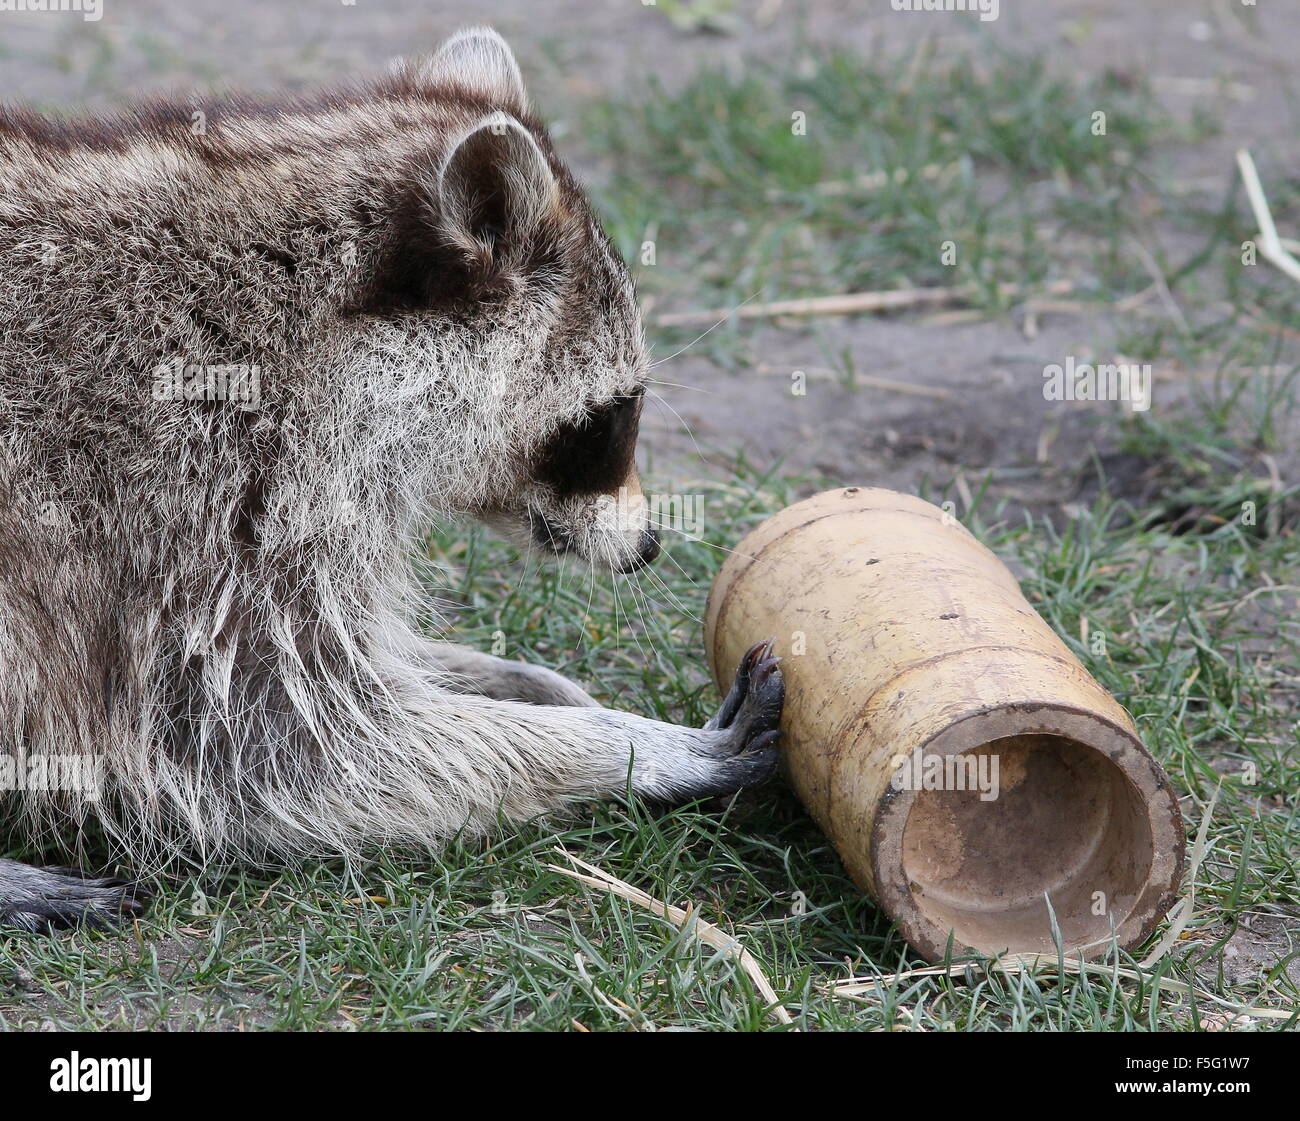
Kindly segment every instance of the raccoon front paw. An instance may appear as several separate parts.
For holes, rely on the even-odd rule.
[[[778,658],[773,655],[774,638],[753,645],[742,658],[732,685],[718,712],[706,725],[706,729],[729,732],[723,741],[728,752],[723,768],[736,789],[766,780],[775,768],[778,758],[777,743],[781,735],[779,724],[784,702],[784,685]]]
[[[72,868],[25,868],[17,884],[5,883],[7,896],[0,905],[0,927],[8,926],[39,934],[78,926],[93,929],[104,929],[120,922],[140,917],[152,893],[140,884],[115,878],[90,878]]]

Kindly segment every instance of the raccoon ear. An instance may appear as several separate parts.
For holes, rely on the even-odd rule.
[[[559,208],[558,185],[544,154],[532,134],[508,114],[497,113],[485,118],[455,141],[439,169],[435,188],[439,230],[445,240],[463,253],[482,274],[500,269],[509,250],[526,242]]]
[[[511,50],[503,38],[489,26],[479,26],[462,30],[454,35],[441,46],[424,69],[431,80],[460,86],[480,97],[524,112],[527,106],[527,98],[521,73]]]

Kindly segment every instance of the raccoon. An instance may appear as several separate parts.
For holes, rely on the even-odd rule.
[[[60,123],[19,109],[0,112],[0,696],[0,758],[25,775],[40,759],[89,759],[95,784],[27,783],[8,795],[11,823],[29,840],[77,838],[92,825],[140,873],[174,860],[266,862],[435,844],[626,792],[668,802],[729,793],[767,778],[774,766],[784,685],[769,641],[748,652],[716,717],[694,729],[605,708],[558,673],[436,640],[419,621],[426,598],[410,560],[415,541],[440,519],[473,516],[527,549],[625,573],[651,561],[660,547],[633,461],[648,364],[631,276],[531,110],[513,53],[491,28],[472,28],[372,83],[300,100],[147,103],[114,118]],[[135,884],[0,860],[0,921],[36,930],[138,914],[147,893]]]

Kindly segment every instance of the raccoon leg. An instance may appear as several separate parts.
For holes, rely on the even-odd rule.
[[[437,665],[453,676],[444,682],[445,687],[455,692],[477,694],[501,700],[523,701],[530,704],[587,707],[599,707],[599,703],[578,686],[557,673],[547,668],[485,654],[470,648],[450,643],[436,643],[433,656]]]
[[[11,926],[37,933],[79,925],[102,929],[125,918],[135,918],[142,914],[149,892],[140,886],[123,880],[89,878],[72,869],[32,867],[12,860],[0,858],[0,927]]]
[[[647,799],[674,802],[728,794],[767,779],[777,764],[778,723],[784,697],[781,673],[767,643],[748,653],[718,714],[703,728],[681,726],[591,704],[533,704],[450,690],[428,650],[411,650],[403,672],[392,662],[384,691],[366,699],[382,702],[376,718],[329,742],[327,766],[319,766],[319,741],[287,739],[282,750],[291,753],[276,774],[278,783],[236,793],[223,805],[224,792],[236,785],[207,780],[180,812],[196,837],[222,833],[232,851],[256,854],[361,853],[376,845],[435,844],[453,837],[491,835],[503,820],[517,822],[566,813],[577,803],[631,793]],[[191,810],[209,791],[215,796],[196,813]]]
[[[777,764],[778,723],[785,695],[781,675],[769,643],[760,643],[745,656],[723,706],[704,728],[684,727],[602,707],[527,705],[475,696],[450,697],[440,706],[438,764],[454,759],[458,768],[478,775],[472,790],[459,784],[462,820],[487,829],[498,813],[516,821],[559,810],[574,800],[613,796],[628,791],[655,800],[678,801],[730,793],[768,778]]]
[[[680,786],[679,796],[691,797],[706,793],[726,793],[767,777],[775,761],[776,726],[783,702],[783,685],[770,640],[753,646],[742,660],[731,687],[718,712],[705,725],[702,731],[727,733],[674,758],[673,749],[664,747],[689,730],[670,725],[658,725],[673,732],[648,738],[652,741],[641,747],[643,766],[632,765],[633,788],[647,796],[671,798]],[[439,667],[456,676],[443,684],[454,691],[543,706],[602,707],[590,695],[560,675],[544,667],[508,660],[450,643],[438,643],[433,654]],[[727,762],[711,780],[697,775],[705,786],[699,789],[683,778],[675,786],[671,776],[674,771],[685,773],[701,770],[696,754]],[[626,783],[627,759],[622,759],[622,781]]]

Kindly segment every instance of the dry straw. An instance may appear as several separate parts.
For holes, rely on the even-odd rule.
[[[781,1002],[755,958],[732,936],[699,917],[692,907],[685,909],[665,903],[557,846],[554,851],[584,871],[552,864],[545,865],[550,869],[627,900],[664,919],[738,963],[768,1004],[770,1013],[777,1021],[785,1025],[793,1025],[793,1019]]]
[[[1253,160],[1248,150],[1239,148],[1236,156],[1240,171],[1254,215],[1259,227],[1258,246],[1260,255],[1295,280],[1300,281],[1300,262],[1288,251],[1284,242],[1279,236]]]

